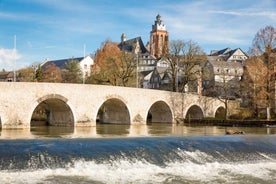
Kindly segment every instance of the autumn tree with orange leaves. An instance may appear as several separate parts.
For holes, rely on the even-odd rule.
[[[117,44],[117,43],[108,40],[103,43],[101,48],[96,52],[94,60],[94,64],[91,76],[88,80],[89,83],[103,84],[107,84],[115,86],[133,86],[135,79],[135,74],[136,66],[135,57],[132,53],[121,51]]]

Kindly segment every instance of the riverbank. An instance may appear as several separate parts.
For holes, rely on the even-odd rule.
[[[184,125],[200,125],[217,126],[223,126],[240,127],[276,127],[276,121],[258,120],[212,120],[214,119],[210,120],[198,119],[199,120],[194,119],[192,120],[184,120]]]

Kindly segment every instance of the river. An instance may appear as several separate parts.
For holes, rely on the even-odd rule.
[[[203,126],[181,126],[165,124],[156,124],[152,125],[135,126],[125,125],[98,125],[94,127],[71,128],[67,127],[32,127],[31,131],[17,130],[0,130],[0,184],[13,183],[31,183],[85,183],[126,183],[208,183],[239,183],[243,184],[268,183],[276,183],[276,128],[260,127],[225,127]],[[225,135],[225,131],[229,129],[244,131],[245,135]]]

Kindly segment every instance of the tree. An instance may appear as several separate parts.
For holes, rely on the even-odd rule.
[[[200,80],[206,72],[204,69],[205,64],[207,59],[206,55],[198,44],[192,41],[187,41],[184,45],[182,52],[183,52],[183,56],[181,61],[180,62],[180,66],[182,65],[183,74],[181,78],[180,89],[181,92],[185,92],[185,86],[189,84],[190,82],[190,88],[194,88],[193,92],[194,91],[197,90],[198,82],[202,81]]]
[[[48,66],[45,69],[42,73],[42,77],[41,82],[52,82],[57,83],[62,81],[61,72],[60,68],[53,64]]]
[[[204,63],[206,62],[206,56],[198,44],[192,41],[191,40],[186,42],[182,40],[173,40],[170,44],[170,53],[163,56],[167,61],[169,65],[169,73],[171,74],[172,84],[172,91],[176,91],[185,92],[185,87],[189,84],[193,84],[196,80],[196,87],[197,85],[198,79],[202,77]],[[179,77],[180,75],[180,80],[178,79]]]
[[[267,100],[266,95],[267,97],[267,91],[266,93],[267,85],[266,79],[267,73],[267,68],[265,64],[262,60],[263,60],[262,57],[255,56],[251,56],[250,58],[245,61],[244,73],[242,79],[241,88],[243,101],[242,105],[251,109],[255,117],[259,117],[260,115],[260,109],[265,108],[266,108]]]
[[[36,67],[35,74],[35,81],[38,82],[42,81],[43,76],[43,72],[40,64]]]
[[[275,87],[276,77],[275,79],[276,73],[276,48],[272,49],[270,46],[266,46],[266,51],[263,56],[264,60],[264,64],[265,63],[267,67],[266,82],[267,109],[267,119],[270,120],[271,118],[271,108],[274,106],[275,109]]]
[[[120,85],[125,86],[129,85],[129,84],[131,80],[134,76],[134,71],[136,67],[135,59],[134,54],[123,51],[119,50],[121,49],[116,45],[118,44],[107,39],[102,45],[100,49],[96,52],[94,60],[95,64],[94,64],[91,76],[89,80],[90,82],[100,84],[110,84],[115,86]]]
[[[224,119],[227,119],[228,109],[229,100],[234,100],[232,99],[240,98],[240,82],[243,71],[242,66],[242,64],[238,62],[234,63],[231,63],[223,61],[216,61],[213,65],[216,75],[216,76],[214,80],[215,84],[214,85],[211,89],[215,91],[213,91],[213,96],[217,98],[224,104],[225,108],[224,115]]]
[[[264,29],[260,29],[256,34],[253,40],[252,49],[251,47],[250,52],[251,56],[255,56],[260,58],[258,59],[260,60],[264,63],[267,70],[265,77],[266,95],[267,101],[266,99],[267,111],[267,119],[270,120],[271,106],[273,105],[272,102],[274,99],[273,95],[275,91],[273,83],[275,83],[275,79],[274,77],[276,72],[274,68],[276,60],[275,54],[276,50],[276,30],[274,27],[270,26],[266,26]]]
[[[62,74],[63,82],[68,83],[81,83],[82,79],[82,72],[80,68],[79,63],[78,61],[72,58],[73,59],[68,60],[68,62],[66,62],[66,64],[65,68],[62,72]]]
[[[18,79],[21,82],[33,82],[35,78],[35,72],[33,68],[31,67],[25,67],[27,68],[23,68],[17,71]]]
[[[93,83],[102,84],[108,84],[116,86],[118,82],[118,78],[115,74],[116,69],[116,65],[115,63],[117,59],[117,55],[119,54],[120,50],[117,46],[117,44],[110,41],[111,40],[106,40],[102,45],[100,49],[97,50],[94,59],[94,63],[90,79]]]
[[[128,52],[122,51],[121,51],[119,55],[119,62],[116,64],[118,65],[117,69],[116,74],[120,79],[123,86],[127,86],[128,82],[129,84],[130,79],[132,79],[136,76],[134,74],[136,67],[136,62],[134,54]]]
[[[254,38],[252,43],[252,47],[249,52],[250,52],[250,55],[255,56],[259,56],[265,53],[267,47],[273,48],[272,49],[276,47],[276,30],[274,27],[270,26],[266,26],[265,28],[259,30],[256,34]]]

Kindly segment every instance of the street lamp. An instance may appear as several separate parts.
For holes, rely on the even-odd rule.
[[[13,68],[14,78],[14,82],[16,82],[16,35],[14,35],[14,45],[13,54],[14,64]]]
[[[139,57],[139,53],[137,53],[136,64],[136,88],[140,87],[137,85],[139,85],[138,82],[139,84],[138,77],[138,71]]]
[[[176,85],[175,83],[176,87],[176,92],[178,92],[178,60],[177,58],[176,65],[176,80],[175,78],[176,82],[175,80]]]

